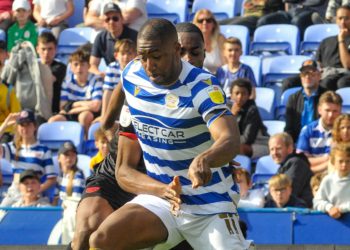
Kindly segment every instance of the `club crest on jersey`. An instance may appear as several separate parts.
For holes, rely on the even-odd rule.
[[[168,93],[165,97],[165,106],[170,109],[174,109],[178,108],[179,101],[179,97],[174,94],[170,93]]]
[[[139,88],[141,87],[136,86],[134,90],[134,96],[137,96],[141,89]]]
[[[223,92],[220,87],[216,86],[211,86],[207,88],[207,90],[208,94],[212,102],[216,104],[223,104],[225,100],[225,98]]]
[[[132,121],[130,111],[128,106],[124,105],[122,108],[119,120],[120,125],[124,126],[122,127],[128,127],[131,123],[131,119]]]

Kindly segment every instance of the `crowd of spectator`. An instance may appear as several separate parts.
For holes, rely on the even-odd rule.
[[[255,160],[268,154],[279,167],[277,172],[268,182],[268,189],[254,189],[252,173],[238,166],[233,175],[241,189],[241,200],[238,207],[299,207],[312,208],[326,212],[333,218],[340,218],[342,213],[349,212],[350,170],[350,118],[348,114],[341,114],[342,99],[335,91],[340,88],[349,87],[350,50],[350,6],[342,5],[335,12],[336,1],[316,1],[304,1],[301,6],[294,1],[248,1],[244,2],[244,16],[218,22],[210,10],[203,9],[194,14],[193,22],[202,33],[200,40],[205,41],[190,52],[180,51],[185,59],[217,76],[218,81],[224,91],[232,113],[237,117],[241,138],[240,154]],[[6,0],[0,2],[0,28],[8,33],[6,41],[0,41],[0,137],[1,141],[0,156],[13,164],[14,180],[1,202],[0,206],[46,206],[51,204],[45,195],[50,188],[57,186],[56,195],[52,205],[61,204],[64,208],[65,241],[69,242],[74,231],[74,213],[84,189],[84,174],[77,166],[77,148],[69,142],[62,144],[58,153],[59,173],[53,166],[52,154],[48,147],[38,142],[36,136],[38,126],[44,122],[75,121],[83,125],[86,137],[92,123],[99,122],[106,111],[113,92],[126,65],[136,57],[136,45],[137,31],[147,19],[145,0],[108,1],[92,0],[87,2],[84,11],[84,25],[95,29],[98,33],[92,45],[79,48],[71,54],[67,65],[55,59],[59,34],[68,26],[67,19],[74,13],[74,1]],[[291,23],[297,25],[302,32],[315,21],[322,22],[337,22],[340,33],[321,42],[315,60],[306,60],[300,67],[300,75],[284,80],[282,90],[297,86],[302,88],[289,97],[286,109],[286,126],[283,133],[269,134],[255,102],[257,85],[252,68],[241,62],[242,44],[238,38],[232,37],[226,39],[220,32],[220,23],[230,23],[246,25],[252,35],[257,26],[275,23]],[[98,152],[90,164],[91,173],[108,154],[108,139],[100,128],[95,135],[95,142]],[[103,59],[107,65],[106,70],[102,71],[98,68]],[[23,82],[32,86],[30,90],[20,86]],[[49,30],[38,34],[40,26]],[[180,23],[178,30],[180,39],[182,27]],[[15,68],[17,77],[13,77]]]

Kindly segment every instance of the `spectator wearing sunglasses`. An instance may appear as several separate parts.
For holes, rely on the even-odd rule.
[[[96,29],[103,29],[104,27],[102,18],[104,14],[103,12],[104,6],[110,2],[117,4],[121,10],[123,18],[123,24],[134,30],[138,31],[147,19],[146,0],[91,0],[88,6],[88,11],[84,22],[86,26],[92,27]]]
[[[101,31],[96,37],[93,45],[91,54],[90,59],[90,72],[104,77],[104,72],[99,71],[98,69],[101,59],[104,59],[107,65],[114,61],[115,61],[114,54],[114,46],[117,41],[121,39],[130,39],[136,42],[137,35],[137,31],[131,29],[123,24],[123,19],[121,10],[117,4],[113,3],[109,3],[104,6],[103,14],[105,15],[103,17],[105,30]]]
[[[204,37],[206,56],[204,62],[204,68],[208,69],[211,73],[215,74],[218,68],[224,64],[223,51],[223,45],[225,41],[225,37],[220,33],[220,29],[218,23],[215,18],[211,11],[206,9],[202,9],[197,11],[194,17],[193,22],[202,32]]]

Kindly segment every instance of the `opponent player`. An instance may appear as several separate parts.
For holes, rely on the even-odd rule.
[[[87,180],[87,186],[81,202],[78,207],[76,219],[76,228],[72,244],[72,248],[68,247],[67,249],[78,249],[80,250],[89,249],[88,241],[92,232],[94,232],[106,217],[126,202],[132,199],[134,196],[120,189],[119,185],[115,180],[114,170],[115,166],[115,148],[100,165],[97,172]],[[196,67],[203,67],[204,55],[205,53],[203,36],[200,30],[193,23],[181,23],[176,26],[179,36],[179,41],[181,45],[181,55],[183,59],[188,61]],[[118,84],[114,90],[112,96],[107,113],[102,120],[102,127],[108,134],[111,140],[114,136],[116,118],[119,117],[119,109],[123,106],[124,96],[121,92],[121,84]],[[185,242],[177,249],[189,249]],[[127,134],[131,132],[130,128],[126,129],[122,128]]]
[[[175,28],[169,21],[162,19],[151,19],[143,26],[138,36],[138,52],[140,59],[129,64],[124,71],[122,77],[123,87],[130,110],[132,122],[138,136],[138,142],[126,136],[120,136],[116,173],[119,183],[125,190],[139,194],[136,198],[111,214],[90,237],[90,246],[94,249],[139,249],[163,243],[155,248],[168,249],[185,239],[196,249],[247,249],[250,245],[244,239],[239,228],[235,206],[238,196],[235,185],[231,176],[232,169],[224,165],[236,155],[239,149],[239,135],[237,124],[225,103],[225,97],[221,89],[215,85],[217,80],[211,75],[180,60],[180,48]],[[135,169],[141,155],[140,142],[148,176]],[[126,118],[124,125],[128,125]]]

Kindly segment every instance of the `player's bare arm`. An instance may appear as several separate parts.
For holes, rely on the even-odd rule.
[[[238,126],[236,121],[234,117],[230,115],[225,115],[218,118],[210,125],[209,130],[211,135],[215,142],[210,148],[199,155],[193,160],[189,168],[188,174],[192,184],[193,189],[206,184],[211,180],[211,172],[210,168],[214,168],[222,166],[233,160],[232,159],[239,153],[240,138]]]
[[[168,185],[158,181],[152,178],[145,174],[138,171],[137,169],[142,153],[141,148],[138,141],[134,139],[129,138],[125,136],[120,136],[118,143],[118,152],[116,166],[116,178],[120,186],[125,190],[131,193],[138,194],[149,194],[157,196],[163,198],[167,200],[171,203],[171,207],[175,210],[179,209],[181,201],[180,199],[181,187],[178,177],[174,177],[174,181]]]

